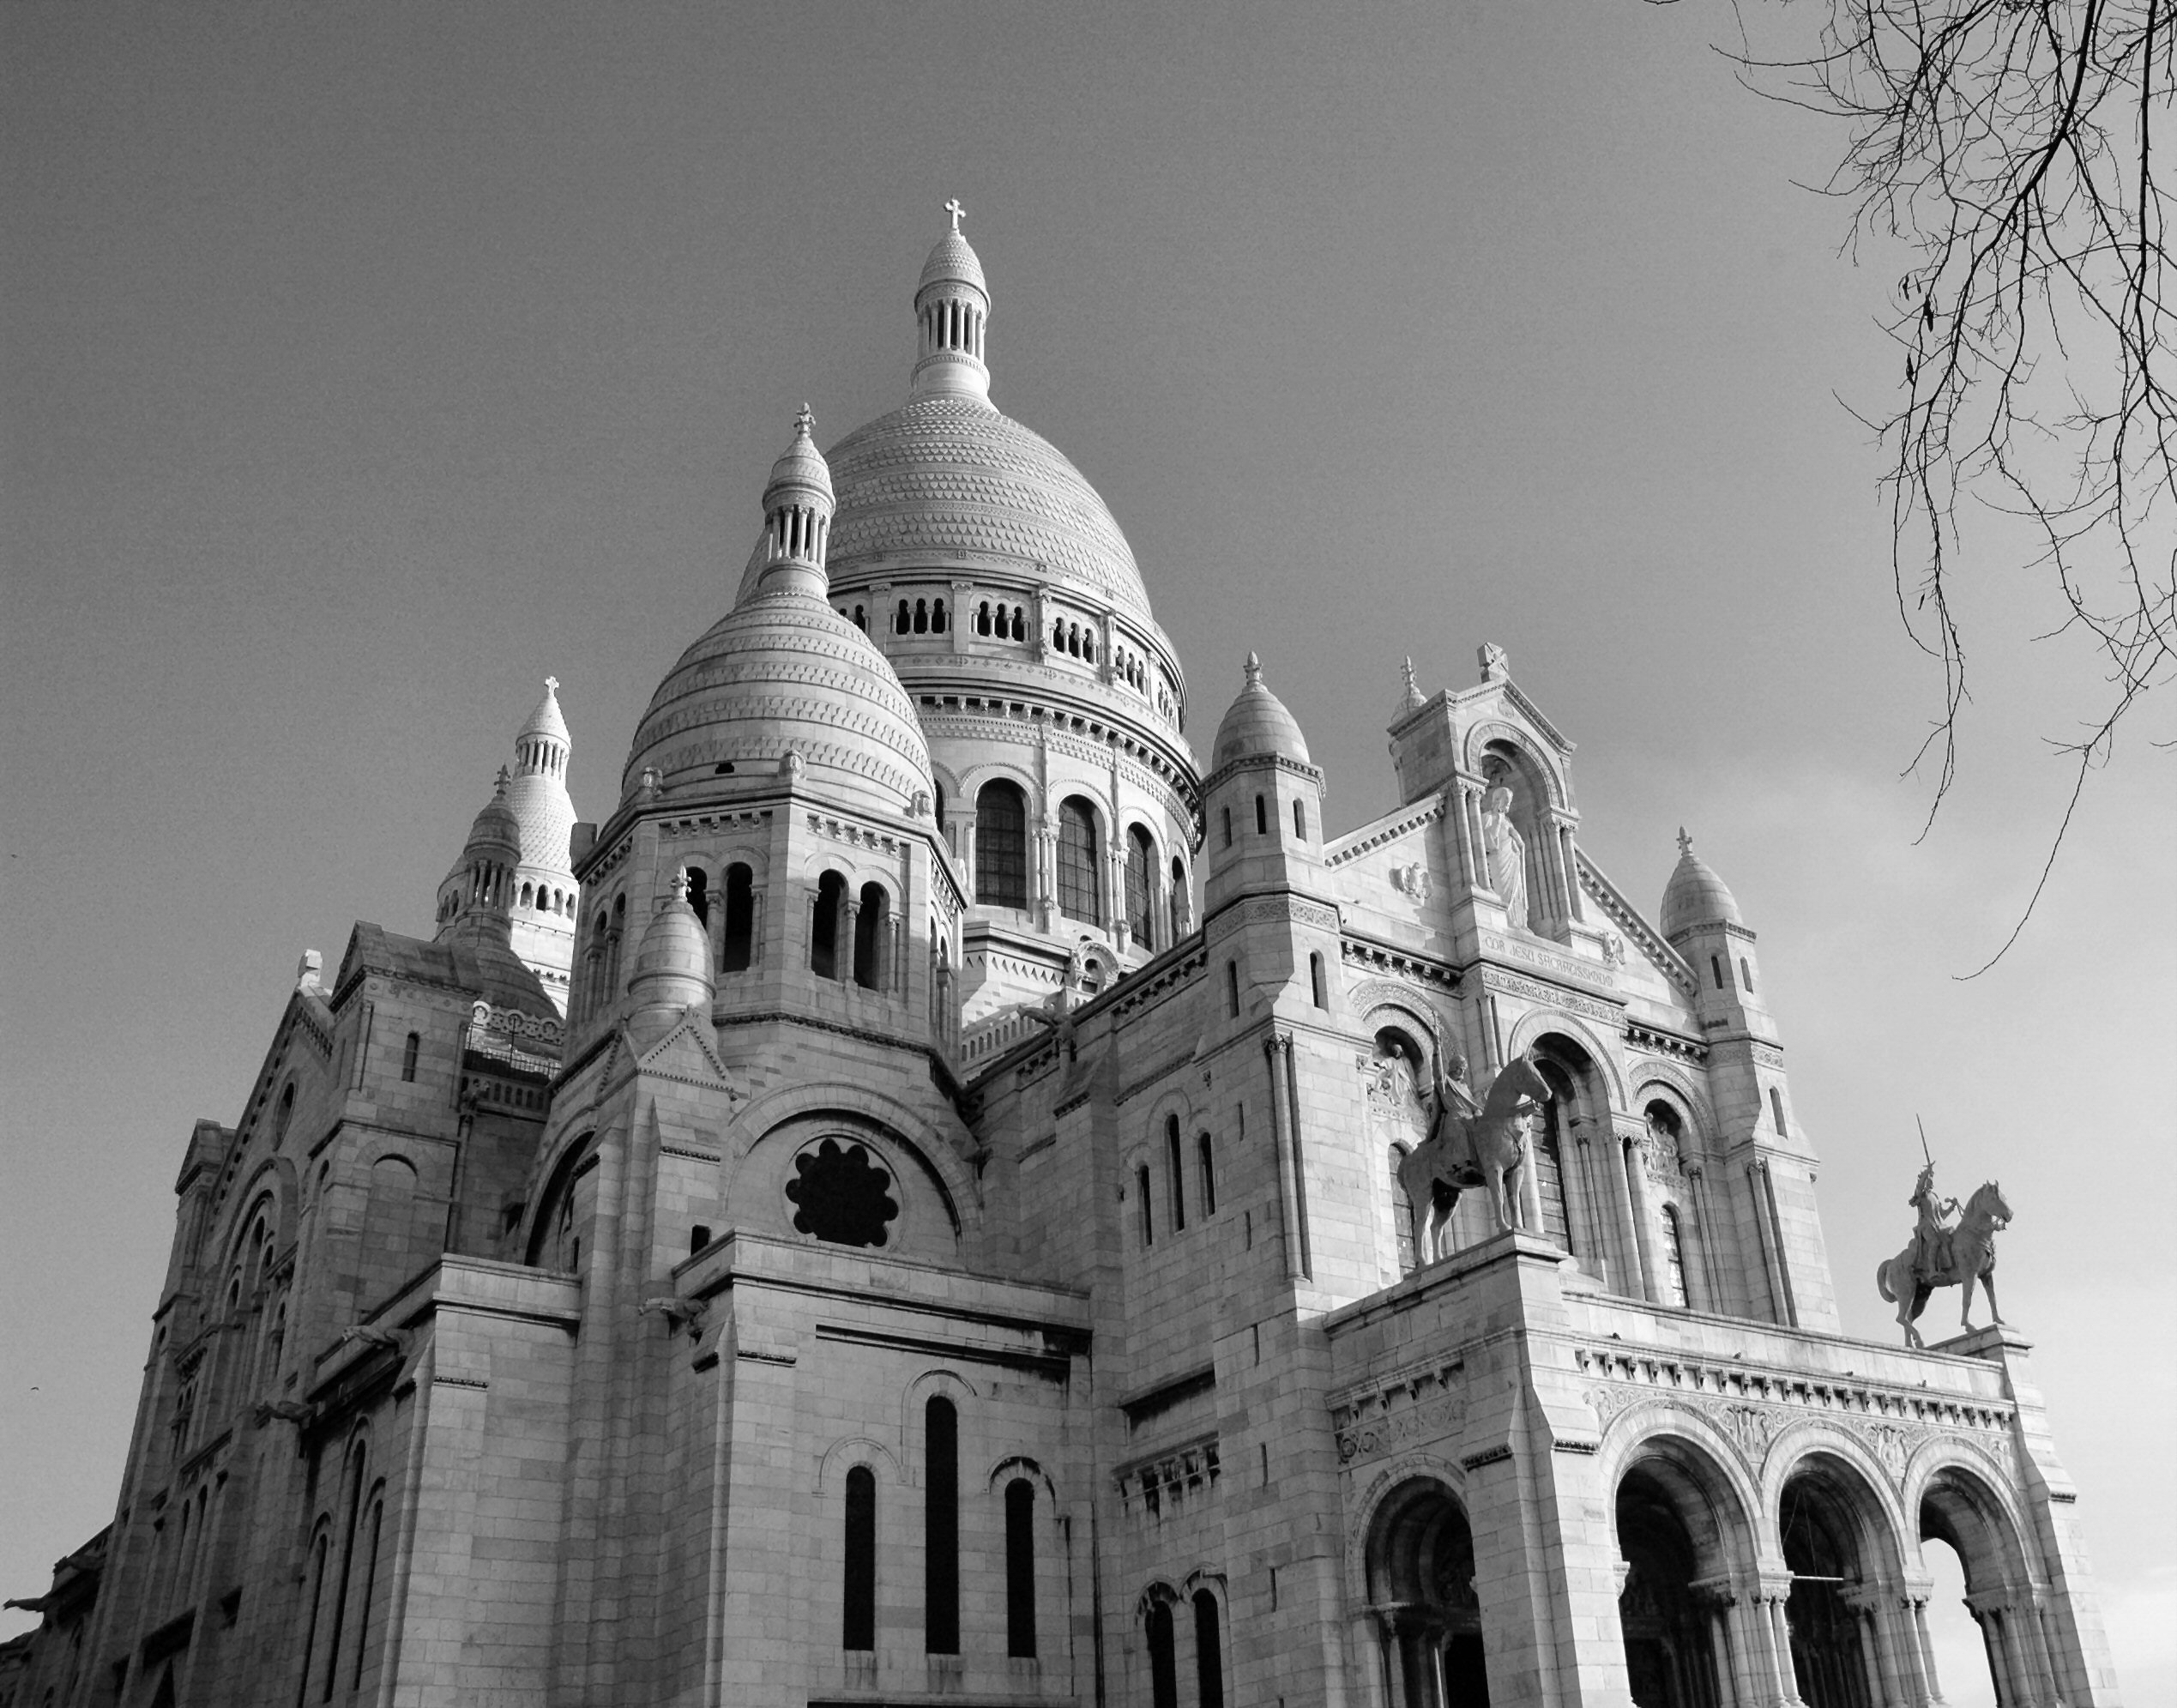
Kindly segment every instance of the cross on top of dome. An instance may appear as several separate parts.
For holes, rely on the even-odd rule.
[[[960,222],[967,211],[964,206],[956,196],[950,199],[943,205],[950,218],[950,228],[953,233],[958,234]]]

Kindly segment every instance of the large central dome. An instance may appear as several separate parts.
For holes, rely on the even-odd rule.
[[[866,582],[889,570],[1010,558],[1025,575],[1149,621],[1149,601],[1127,540],[1101,497],[1067,459],[1040,436],[972,395],[919,398],[848,434],[827,456],[838,501],[828,563],[834,590]]]

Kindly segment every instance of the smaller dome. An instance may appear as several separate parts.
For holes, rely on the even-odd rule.
[[[1691,836],[1681,828],[1679,836],[1680,858],[1666,887],[1661,908],[1660,924],[1662,935],[1669,940],[1699,926],[1718,923],[1741,924],[1740,911],[1731,891],[1714,870],[1693,852]]]
[[[1245,683],[1220,725],[1212,751],[1211,769],[1213,772],[1245,757],[1274,755],[1306,764],[1312,763],[1301,728],[1285,706],[1265,685],[1258,657],[1251,652],[1245,664]]]
[[[989,293],[980,261],[964,237],[956,228],[943,235],[931,250],[918,281],[917,293],[936,283],[957,282],[969,284],[988,299]]]
[[[571,745],[570,733],[556,697],[557,678],[546,676],[544,697],[517,733],[517,742],[527,737],[538,736],[567,745]]]
[[[834,498],[828,464],[813,441],[813,413],[805,401],[796,419],[794,439],[774,465],[763,494],[763,504],[767,516],[793,491],[821,496],[828,509]]]
[[[504,765],[498,773],[494,797],[479,812],[473,822],[464,850],[464,861],[470,854],[487,850],[502,851],[511,855],[513,863],[520,862],[523,852],[521,822],[507,802],[510,778]]]
[[[686,899],[687,879],[684,874],[675,874],[672,896],[660,906],[643,932],[636,953],[630,987],[641,999],[683,1006],[710,993],[709,949],[704,926]],[[693,993],[677,996],[684,988]]]

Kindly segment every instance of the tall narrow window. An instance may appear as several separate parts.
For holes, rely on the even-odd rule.
[[[1232,846],[1233,839],[1232,817],[1229,806],[1221,807],[1222,838],[1223,846],[1228,848]]]
[[[1257,834],[1268,835],[1268,814],[1265,797],[1258,794],[1255,798],[1255,812]]]
[[[1772,1085],[1768,1090],[1775,1129],[1779,1136],[1789,1136],[1779,1089]]]
[[[1310,957],[1311,984],[1313,1005],[1318,1009],[1327,1009],[1327,985],[1324,957],[1320,952],[1312,952]]]
[[[1710,957],[1711,963],[1712,979],[1715,987],[1720,990],[1725,987],[1723,975],[1720,958],[1714,955]]]
[[[1215,1216],[1216,1209],[1215,1180],[1212,1138],[1208,1132],[1199,1133],[1197,1140],[1198,1186],[1202,1213],[1204,1218]]]
[[[336,1688],[343,1631],[361,1512],[362,1485],[365,1469],[365,1454],[359,1445],[352,1453],[353,1470],[340,1571],[332,1608],[333,1620],[329,1642],[329,1655],[321,1700],[331,1700]]]
[[[1198,1702],[1201,1708],[1223,1708],[1224,1698],[1220,1610],[1215,1596],[1207,1589],[1197,1590],[1192,1599],[1195,1624]]]
[[[1748,993],[1752,993],[1755,987],[1748,957],[1742,956],[1738,960],[1741,988]]]
[[[1305,802],[1296,798],[1292,804],[1294,830],[1296,839],[1305,842],[1307,837],[1307,832]]]
[[[1227,964],[1227,1009],[1228,1017],[1237,1017],[1240,1011],[1239,976],[1236,961],[1228,961]]]
[[[1686,1280],[1680,1224],[1676,1208],[1666,1204],[1661,1210],[1667,1301],[1682,1307],[1690,1304]]]
[[[855,1466],[847,1474],[845,1494],[844,1544],[841,1645],[845,1651],[870,1651],[875,1649],[876,1549],[876,1499],[873,1471],[866,1466]]]
[[[1008,1483],[1004,1495],[1008,1657],[1033,1658],[1037,1654],[1034,1596],[1034,1486],[1026,1478],[1016,1478]]]
[[[846,889],[846,878],[835,871],[823,873],[817,890],[811,927],[810,966],[819,978],[836,979],[841,976],[839,951],[839,932]]]
[[[752,963],[754,944],[754,898],[751,866],[737,862],[728,867],[725,878],[725,910],[721,964],[722,971],[745,971]]]
[[[956,1409],[950,1400],[939,1397],[928,1400],[926,1409],[926,1450],[925,1561],[926,1590],[926,1650],[932,1654],[954,1655],[959,1652],[958,1469]]]
[[[985,784],[976,795],[975,854],[976,900],[981,905],[1020,908],[1027,907],[1026,800],[1019,787],[1008,782],[994,781]]]
[[[1137,824],[1129,830],[1125,872],[1126,906],[1129,929],[1140,946],[1145,950],[1153,947],[1155,914],[1152,880],[1155,865],[1155,850],[1146,830]]]
[[[1395,1244],[1397,1264],[1401,1274],[1411,1273],[1418,1265],[1414,1221],[1411,1200],[1408,1198],[1401,1175],[1402,1167],[1408,1154],[1406,1147],[1395,1144],[1390,1147],[1388,1158]]]
[[[1176,1658],[1172,1608],[1168,1602],[1159,1599],[1153,1604],[1148,1616],[1146,1633],[1150,1667],[1153,1708],[1179,1708]]]
[[[689,866],[685,871],[687,883],[686,899],[690,908],[700,921],[708,924],[711,902],[710,890],[708,873],[700,866]]]
[[[1179,1120],[1175,1116],[1167,1116],[1166,1125],[1166,1145],[1171,1193],[1172,1217],[1174,1232],[1182,1231],[1185,1228],[1185,1188],[1182,1142]]]
[[[373,1505],[370,1519],[366,1569],[358,1614],[359,1626],[354,1666],[350,1689],[360,1688],[368,1651],[370,1622],[381,1549],[383,1509],[383,1500],[382,1490]]]
[[[306,1695],[308,1679],[314,1664],[316,1639],[322,1614],[329,1547],[329,1532],[322,1526],[311,1552],[311,1584],[309,1615],[305,1629],[304,1680],[301,1691]]]
[[[1186,877],[1183,863],[1175,857],[1171,866],[1171,884],[1168,900],[1170,932],[1167,945],[1178,943],[1184,934],[1186,900]]]
[[[1138,1205],[1138,1222],[1142,1242],[1145,1247],[1154,1243],[1154,1222],[1150,1193],[1150,1171],[1145,1164],[1136,1170],[1136,1192]]]
[[[406,1035],[401,1059],[401,1078],[403,1083],[412,1083],[415,1080],[420,1042],[419,1033],[411,1032]]]
[[[1544,1106],[1544,1118],[1533,1155],[1537,1194],[1541,1203],[1543,1236],[1568,1252],[1575,1250],[1570,1234],[1563,1172],[1565,1094],[1560,1088],[1561,1075],[1548,1075],[1554,1094]]]
[[[1097,830],[1092,809],[1080,797],[1070,797],[1060,804],[1058,831],[1058,900],[1061,912],[1073,919],[1100,926],[1103,922],[1099,902]]]
[[[881,988],[883,949],[887,933],[889,907],[885,890],[872,882],[861,887],[854,928],[853,977],[856,985],[872,990]]]

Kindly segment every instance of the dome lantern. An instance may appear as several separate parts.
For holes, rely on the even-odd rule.
[[[944,204],[951,226],[930,252],[920,278],[914,304],[918,328],[918,357],[913,376],[911,400],[948,395],[988,404],[989,382],[986,342],[991,299],[980,260],[958,228],[966,209],[956,196]]]
[[[763,497],[766,528],[759,549],[764,556],[757,586],[764,592],[797,591],[820,599],[825,594],[824,554],[834,509],[834,498],[827,463],[813,441],[813,414],[805,402],[796,418],[794,440],[774,465]]]
[[[1736,926],[1743,923],[1734,896],[1719,875],[1693,851],[1692,837],[1681,828],[1679,834],[1679,860],[1667,884],[1660,910],[1659,924],[1663,936],[1676,945],[1684,935],[1703,926],[1722,924]]]

